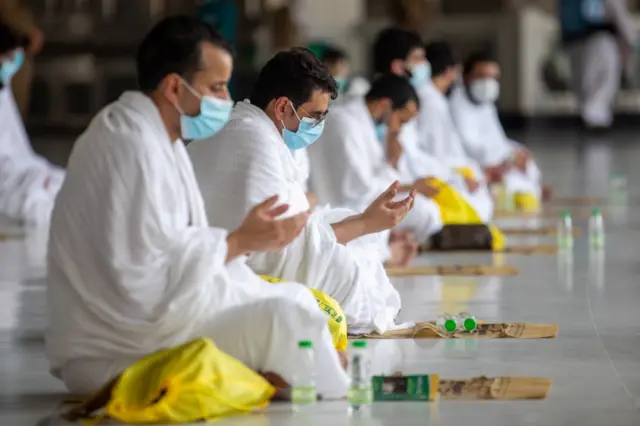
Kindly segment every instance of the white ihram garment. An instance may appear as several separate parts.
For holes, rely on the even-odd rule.
[[[413,182],[386,162],[383,146],[377,139],[374,124],[363,98],[357,98],[336,107],[328,115],[323,133],[319,141],[309,148],[311,164],[311,177],[318,199],[335,206],[345,207],[359,211],[365,208],[396,180],[406,184]],[[428,198],[418,195],[413,208],[397,228],[412,232],[419,243],[425,242],[432,235],[440,231],[442,223],[438,206]]]
[[[297,341],[311,339],[318,354],[318,390],[331,398],[344,395],[348,381],[333,347],[326,320],[309,290],[298,284],[271,285],[253,274],[240,258],[225,266],[227,252],[226,231],[208,226],[203,203],[183,141],[170,141],[157,109],[150,98],[138,92],[129,92],[100,112],[77,142],[70,159],[68,171],[53,212],[49,242],[48,303],[51,315],[51,328],[47,338],[47,353],[54,375],[61,377],[72,392],[87,393],[95,390],[140,357],[200,337],[209,337],[223,350],[256,371],[277,373],[290,383],[297,367]]]
[[[451,113],[466,152],[471,158],[484,167],[495,166],[509,160],[520,145],[516,142],[508,139],[500,122],[495,104],[491,103],[473,103],[463,86],[454,91],[450,101]],[[534,161],[529,160],[525,173],[514,167],[509,170],[504,177],[504,184],[509,192],[525,192],[539,197],[541,190],[541,173]]]
[[[308,210],[309,206],[303,187],[304,176],[271,119],[260,109],[246,101],[237,104],[226,127],[212,138],[191,143],[188,150],[194,164],[194,168],[204,199],[210,224],[233,230],[250,209],[276,193],[281,203],[289,204],[290,208],[285,217]],[[274,253],[253,253],[248,263],[255,272],[304,283],[328,294],[340,304],[345,313],[350,333],[356,334],[374,331],[383,332],[396,326],[394,321],[400,308],[400,297],[389,281],[380,260],[382,240],[379,235],[370,235],[343,245],[337,242],[331,224],[353,215],[353,211],[345,209],[324,209],[312,213],[302,234],[281,251]]]
[[[55,198],[64,178],[64,170],[51,164],[34,152],[30,144],[12,92],[9,86],[5,86],[0,92],[0,214],[35,225],[46,225],[49,221]]]
[[[461,191],[479,216],[485,222],[489,222],[493,215],[493,201],[485,181],[483,172],[478,163],[467,155],[450,113],[448,98],[436,88],[430,81],[418,89],[421,106],[417,122],[418,140],[418,149],[430,154],[438,162],[451,170],[468,167],[474,171],[474,178],[480,182],[480,187],[474,192]]]
[[[310,182],[310,161],[307,149],[299,149],[291,152],[302,177],[302,182],[301,184],[305,193],[313,192],[313,186]],[[391,254],[388,243],[390,235],[390,231],[385,231],[377,235],[368,235],[361,238],[360,241],[368,241],[368,243],[380,243],[380,261],[384,263],[391,258]],[[313,211],[324,212],[331,210],[331,205],[318,203],[314,208]],[[364,246],[368,251],[371,248],[369,244],[365,244]]]

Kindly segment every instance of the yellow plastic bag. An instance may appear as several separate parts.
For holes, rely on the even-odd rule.
[[[269,382],[237,360],[219,350],[210,339],[201,338],[180,346],[162,351],[144,358],[125,370],[116,383],[106,407],[106,415],[125,423],[188,423],[205,420],[212,420],[265,407],[277,391]]]
[[[475,179],[475,173],[472,167],[462,167],[460,168],[456,168],[452,169],[457,173],[466,178],[471,179]]]
[[[441,180],[436,178],[429,178],[429,183],[440,189],[439,193],[432,198],[440,208],[441,216],[444,225],[465,225],[480,224],[484,223],[473,208],[453,187]],[[506,239],[500,230],[492,224],[488,224],[492,235],[492,249],[495,251],[503,250],[506,244]]]
[[[538,198],[534,195],[530,193],[519,192],[514,194],[514,204],[517,210],[522,211],[528,213],[533,213],[539,211],[540,207],[540,202]]]
[[[319,306],[329,317],[328,324],[334,345],[338,351],[343,351],[347,349],[348,341],[346,318],[338,302],[320,290],[310,288],[317,301]],[[264,275],[260,275],[261,278],[271,283],[279,283],[283,281],[278,278]]]

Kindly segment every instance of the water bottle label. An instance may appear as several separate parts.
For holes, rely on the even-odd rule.
[[[291,400],[294,405],[303,405],[312,404],[317,401],[317,391],[315,386],[309,386],[305,387],[299,386],[295,386],[292,390]]]
[[[367,405],[371,404],[373,399],[371,386],[367,385],[361,386],[353,386],[349,389],[348,394],[348,401],[350,405]]]

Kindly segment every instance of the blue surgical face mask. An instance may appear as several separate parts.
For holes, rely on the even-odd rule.
[[[206,139],[214,135],[221,130],[229,119],[233,106],[233,101],[226,99],[221,99],[211,96],[204,96],[200,94],[187,83],[183,82],[185,85],[193,94],[201,99],[200,114],[194,117],[187,116],[179,109],[181,116],[181,127],[183,139],[190,140]]]
[[[20,69],[24,63],[24,51],[21,49],[15,51],[13,57],[4,61],[0,66],[0,83],[4,85],[8,85],[13,77]]]
[[[410,69],[411,75],[410,81],[414,87],[420,87],[424,85],[428,82],[431,77],[431,65],[427,62],[421,62],[423,63],[416,64]]]
[[[339,76],[334,78],[338,86],[338,93],[341,94],[345,92],[347,87],[348,79],[346,76]]]
[[[388,128],[387,124],[383,122],[383,123],[376,124],[375,129],[377,138],[379,142],[384,143],[386,139],[387,131],[388,133]]]
[[[296,132],[291,131],[287,129],[283,121],[281,121],[283,128],[283,138],[286,145],[291,151],[309,147],[311,145],[321,136],[324,126],[324,121],[319,122],[315,119],[306,117],[302,118],[299,117],[290,101],[289,103],[299,121],[299,126]]]

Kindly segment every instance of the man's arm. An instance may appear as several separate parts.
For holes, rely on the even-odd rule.
[[[343,245],[347,243],[370,233],[367,229],[367,226],[361,215],[355,215],[345,219],[342,221],[331,225],[332,227],[338,243]]]

